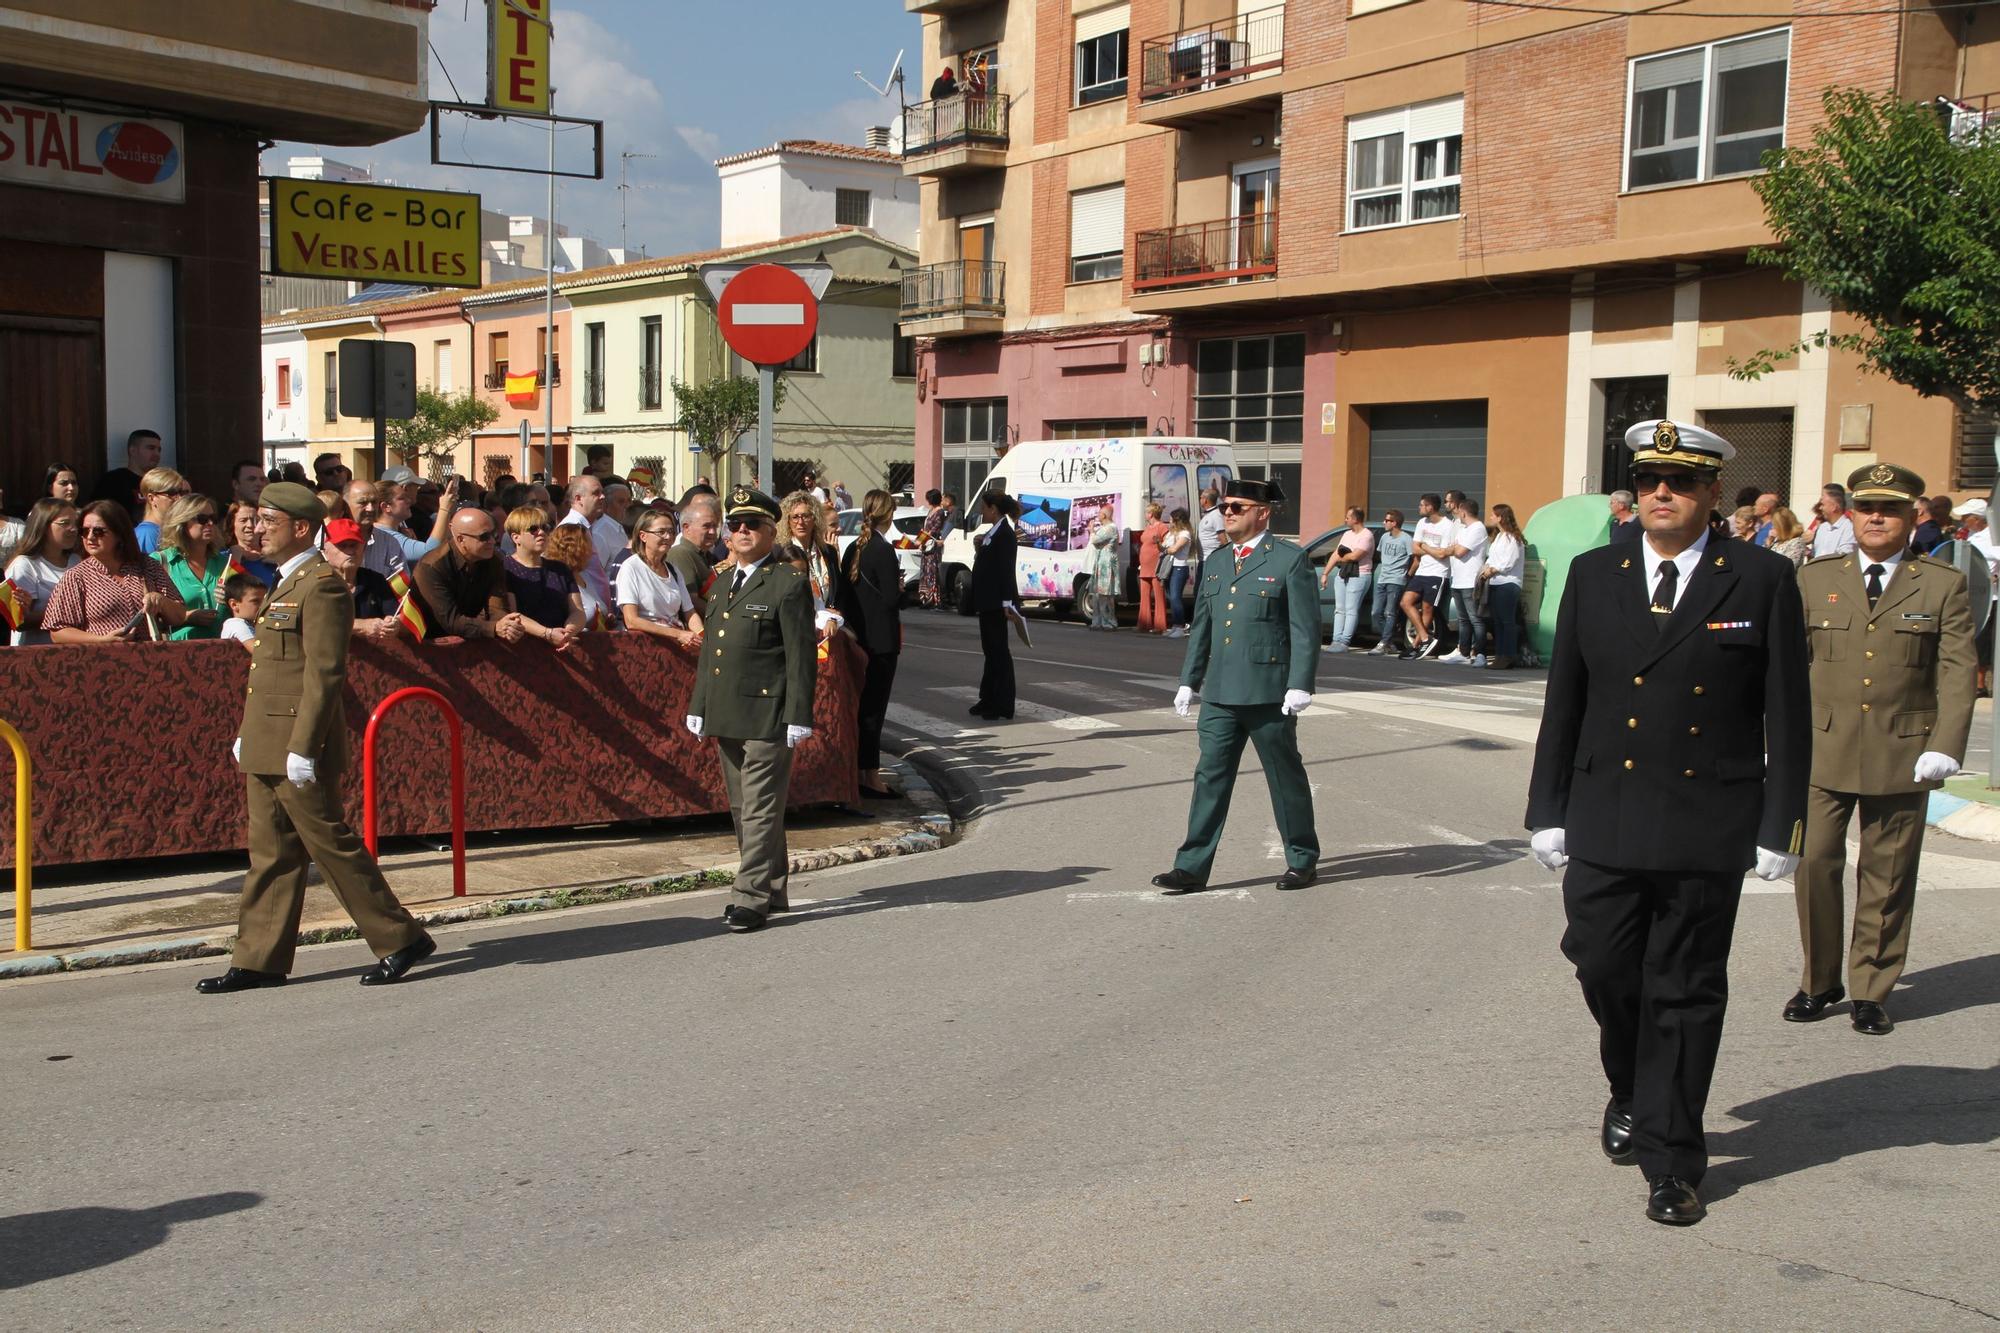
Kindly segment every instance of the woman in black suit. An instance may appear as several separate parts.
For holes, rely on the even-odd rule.
[[[858,713],[858,762],[862,795],[878,799],[900,796],[885,783],[880,756],[880,739],[898,665],[901,643],[901,567],[893,544],[895,499],[884,490],[870,490],[863,499],[860,532],[843,561],[839,611],[869,657],[860,693]]]
[[[1015,673],[1008,637],[1007,609],[1018,599],[1016,562],[1017,540],[1012,520],[1020,513],[1018,503],[1002,491],[989,490],[980,497],[980,515],[989,528],[975,537],[976,550],[971,577],[972,607],[979,617],[981,645],[986,659],[977,700],[969,711],[985,720],[1012,719],[1016,701]]]

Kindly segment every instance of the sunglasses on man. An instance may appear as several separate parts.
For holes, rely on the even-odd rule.
[[[1703,474],[1685,471],[1669,472],[1635,471],[1631,478],[1635,492],[1642,495],[1653,493],[1663,482],[1674,495],[1684,496],[1692,495],[1699,488],[1710,483],[1711,479]]]
[[[750,515],[746,516],[731,516],[726,521],[726,527],[731,533],[747,529],[754,531],[771,526],[770,521],[762,516]]]
[[[1216,506],[1223,514],[1232,516],[1246,514],[1254,509],[1268,507],[1259,503],[1244,501],[1227,501]]]

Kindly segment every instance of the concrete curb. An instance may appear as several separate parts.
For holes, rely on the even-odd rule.
[[[2000,844],[2000,806],[1970,801],[1941,790],[1930,793],[1926,823],[1942,831],[1965,839]]]
[[[688,874],[650,880],[613,882],[549,889],[530,894],[420,912],[416,918],[427,925],[440,925],[676,894],[726,885],[733,882],[736,866],[732,861]],[[0,981],[22,978],[229,954],[236,938],[233,934],[144,942],[112,948],[35,955],[0,961]],[[902,833],[791,856],[790,873],[801,874],[847,865],[940,850],[956,828],[949,813],[926,812],[913,815]],[[358,929],[348,925],[304,930],[298,938],[301,946],[358,939]],[[906,764],[902,766],[907,790],[943,805],[931,785]]]

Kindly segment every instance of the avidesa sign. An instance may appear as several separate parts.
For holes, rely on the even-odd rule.
[[[185,137],[182,125],[173,121],[40,105],[0,98],[0,182],[176,203],[185,197]]]
[[[269,272],[274,274],[453,287],[480,286],[480,198],[476,194],[274,177],[266,178],[270,194]]]

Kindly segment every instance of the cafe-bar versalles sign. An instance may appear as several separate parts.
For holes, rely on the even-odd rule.
[[[480,200],[477,194],[275,177],[267,178],[271,198],[270,272],[275,274],[462,287],[480,286]]]
[[[185,137],[181,124],[168,120],[70,109],[0,98],[0,181],[170,203],[182,203],[185,192]]]

